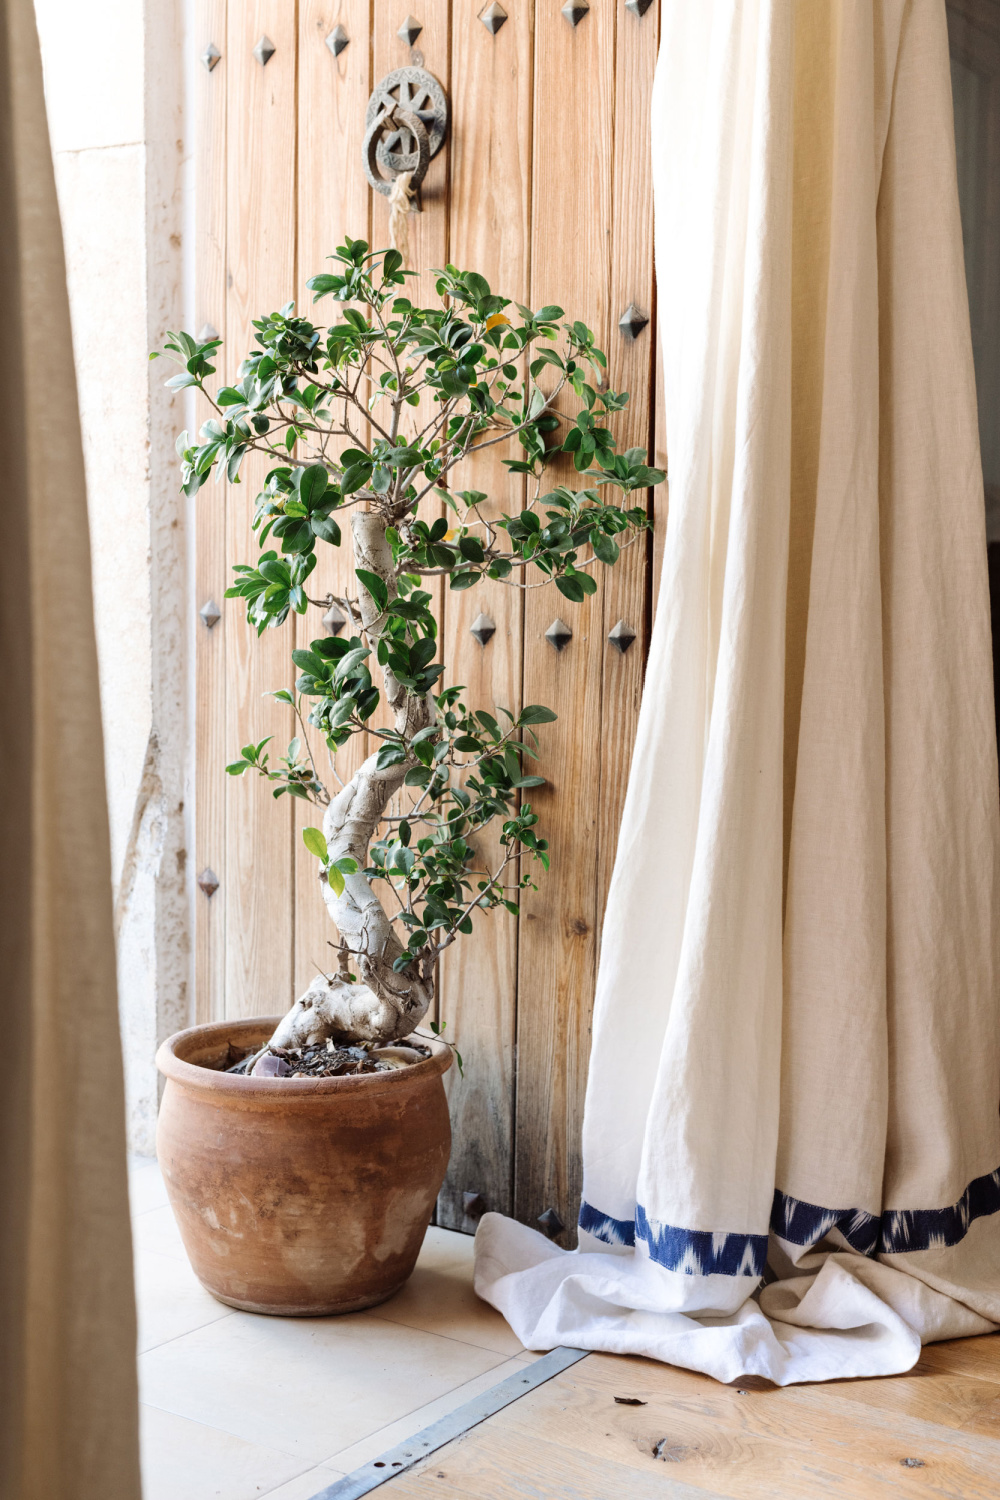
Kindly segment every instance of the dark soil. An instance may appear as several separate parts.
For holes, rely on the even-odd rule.
[[[338,1046],[329,1041],[300,1049],[269,1047],[264,1054],[276,1060],[269,1077],[332,1077],[394,1070],[399,1064],[379,1056],[380,1048],[346,1045]],[[247,1073],[261,1054],[256,1050],[244,1051],[230,1046],[230,1053],[223,1070],[237,1075]],[[408,1039],[405,1043],[399,1044],[425,1057],[431,1056],[431,1049],[415,1039]]]

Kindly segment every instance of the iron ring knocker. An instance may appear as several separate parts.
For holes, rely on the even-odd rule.
[[[419,188],[427,171],[428,164],[443,147],[448,130],[450,109],[446,93],[438,80],[424,68],[412,65],[391,71],[377,84],[368,101],[365,118],[366,126],[362,154],[366,177],[373,188],[384,196],[390,196],[394,182],[405,173],[410,173],[410,191],[414,193],[414,207],[419,208]]]
[[[428,169],[431,155],[429,134],[422,120],[414,113],[396,104],[393,108],[375,116],[369,125],[364,139],[363,150],[368,179],[374,188],[385,196],[390,195],[394,178],[405,172],[410,172],[409,188],[415,199],[414,205],[419,211],[419,189]],[[398,168],[389,167],[392,176],[383,176],[379,159],[379,148],[385,135],[397,135],[402,131],[407,132],[415,142],[416,150],[396,157]]]

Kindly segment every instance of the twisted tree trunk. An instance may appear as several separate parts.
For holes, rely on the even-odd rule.
[[[348,855],[358,864],[358,873],[345,876],[344,891],[338,896],[324,877],[322,894],[362,982],[352,982],[344,975],[318,975],[280,1023],[271,1040],[271,1045],[299,1047],[332,1038],[336,1042],[392,1042],[409,1034],[424,1017],[434,996],[433,977],[420,974],[414,964],[397,973],[392,966],[404,949],[381,903],[364,874],[370,844],[390,802],[402,786],[406,771],[415,763],[411,758],[386,769],[377,769],[377,753],[370,755],[326,810],[323,829],[331,862]],[[352,519],[354,564],[379,576],[387,586],[389,603],[397,594],[395,571],[384,518],[376,512],[356,513]],[[393,712],[395,730],[408,738],[434,721],[434,703],[429,697],[414,698],[399,684],[390,668],[382,669],[385,701]],[[363,587],[360,592],[361,619],[374,656],[387,619]]]

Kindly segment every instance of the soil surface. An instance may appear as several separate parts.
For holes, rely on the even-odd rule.
[[[245,1051],[230,1046],[230,1054],[222,1070],[236,1074],[245,1074],[254,1069],[254,1076],[289,1077],[333,1077],[395,1070],[431,1056],[431,1049],[413,1037],[404,1043],[381,1048],[346,1045],[336,1046],[331,1040],[302,1048],[267,1047],[263,1052],[256,1050]],[[254,1067],[260,1058],[264,1066]]]

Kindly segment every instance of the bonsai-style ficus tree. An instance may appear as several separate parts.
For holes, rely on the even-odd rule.
[[[417,307],[404,295],[407,275],[397,251],[371,254],[365,241],[347,241],[335,254],[336,269],[308,282],[316,301],[329,296],[342,306],[342,318],[324,329],[295,314],[293,303],[255,323],[257,346],[241,364],[237,381],[210,394],[206,387],[220,341],[171,334],[166,347],[184,369],[167,384],[198,389],[215,409],[194,443],[180,435],[183,489],[193,496],[216,469],[237,485],[246,455],[261,452],[271,464],[252,515],[261,552],[255,562],[238,565],[230,596],[242,598],[258,634],[310,610],[345,623],[342,634],[317,633],[308,649],[292,650],[297,686],[273,692],[298,721],[286,755],[273,760],[266,741],[245,746],[228,773],[254,772],[271,782],[275,798],[287,793],[322,808],[322,826],[303,830],[339,937],[337,972],[317,977],[278,1027],[271,1046],[388,1043],[410,1035],[432,1006],[438,957],[459,935],[471,933],[473,912],[502,906],[514,913],[535,862],[548,867],[547,847],[526,794],[538,784],[536,727],[557,717],[545,706],[468,705],[461,685],[443,685],[432,578],[464,591],[486,578],[521,589],[551,582],[566,600],[580,602],[595,591],[594,568],[612,565],[648,524],[645,507],[628,499],[664,478],[639,447],[620,453],[606,421],[625,407],[628,397],[602,387],[606,361],[588,328],[552,305],[533,311],[494,294],[482,276],[449,266],[437,274],[438,308]],[[478,489],[453,489],[455,471],[476,478],[475,454],[500,443],[513,451],[506,468],[527,478],[524,508],[498,518]],[[357,589],[342,596],[309,592],[319,545],[340,547],[348,520]],[[341,789],[329,790],[311,751],[305,720],[325,739],[334,781],[336,753],[356,734],[378,744]],[[571,454],[582,488],[562,482],[545,491],[545,470],[557,453]],[[486,860],[481,834],[497,823],[494,859]],[[570,390],[581,406],[574,418],[556,408]]]

